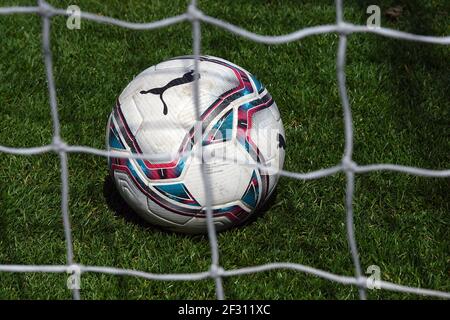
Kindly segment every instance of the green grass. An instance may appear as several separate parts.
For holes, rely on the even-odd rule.
[[[361,164],[385,162],[437,169],[450,168],[450,99],[450,47],[399,41],[366,34],[350,36],[347,73],[349,94],[354,114],[355,138],[355,161]],[[285,126],[288,146],[285,169],[304,172],[338,164],[343,154],[343,124],[335,73],[335,59],[338,37],[334,34],[311,37],[294,43],[272,46],[253,43],[211,26],[203,25],[202,53],[219,56],[232,61],[255,73],[266,85],[279,106]],[[388,172],[357,175],[354,205],[356,232],[363,270],[373,263],[380,266],[382,279],[402,284],[450,291],[450,236],[449,179],[433,179]],[[191,30],[189,22],[154,31],[131,31],[84,21],[81,30],[67,30],[64,17],[55,17],[52,26],[54,68],[63,138],[68,143],[103,148],[106,122],[116,97],[131,79],[142,70],[169,57],[191,53]],[[346,240],[344,200],[345,176],[339,174],[332,177],[306,182],[281,178],[275,198],[267,212],[250,225],[219,234],[221,266],[228,269],[279,261],[300,263],[344,275],[353,275],[353,268]],[[134,222],[116,213],[108,204],[107,164],[104,158],[87,155],[69,154],[70,208],[76,262],[87,265],[104,265],[158,273],[205,271],[211,262],[207,237],[191,237],[163,232]],[[30,157],[1,154],[0,182],[0,264],[65,264],[65,249],[60,206],[59,161],[54,153]],[[37,15],[0,16],[0,145],[31,147],[50,143],[53,136],[40,43],[41,20]],[[284,34],[303,27],[335,22],[334,1],[227,1],[203,0],[199,5],[204,12],[262,34]],[[353,299],[358,297],[356,289],[292,271],[273,271],[224,279],[225,297],[239,299]],[[82,299],[214,299],[214,282],[210,280],[195,282],[163,282],[88,273],[82,277]],[[380,4],[383,11],[392,5],[404,4],[404,14],[396,21],[381,20],[384,26],[421,34],[450,35],[448,1],[355,1],[345,1],[345,18],[354,23],[364,23],[368,4]],[[189,1],[107,1],[54,1],[60,7],[76,3],[84,10],[133,21],[150,21],[184,12]],[[65,286],[66,274],[20,274],[0,273],[0,299],[67,299],[72,296]],[[416,296],[377,290],[368,292],[371,299],[410,299]],[[34,5],[32,0],[2,0],[0,5]]]

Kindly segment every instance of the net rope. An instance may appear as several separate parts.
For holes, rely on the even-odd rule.
[[[354,228],[353,202],[355,183],[355,174],[359,174],[377,171],[391,171],[426,177],[445,178],[450,177],[450,170],[435,170],[392,164],[379,164],[359,165],[352,160],[354,135],[351,108],[347,94],[345,69],[346,65],[347,37],[353,33],[371,33],[390,38],[436,44],[450,45],[450,36],[441,37],[418,35],[381,27],[376,28],[348,23],[343,18],[343,0],[336,0],[336,24],[310,27],[301,29],[289,34],[274,36],[256,34],[227,22],[204,14],[197,6],[196,0],[192,0],[185,13],[149,23],[135,23],[81,11],[80,18],[134,30],[150,30],[160,28],[187,21],[192,25],[194,72],[198,74],[201,49],[201,23],[212,25],[256,42],[268,44],[281,44],[296,41],[309,36],[330,33],[337,33],[339,37],[336,63],[338,88],[343,111],[345,145],[343,158],[339,164],[331,167],[305,173],[278,170],[258,164],[241,164],[264,169],[270,173],[277,173],[283,176],[301,180],[317,179],[333,175],[339,172],[345,173],[346,179],[345,203],[347,240],[354,267],[354,276],[339,275],[297,263],[272,263],[227,270],[220,266],[217,236],[212,216],[211,203],[210,182],[203,169],[201,177],[206,198],[206,217],[211,256],[211,264],[209,270],[201,272],[168,274],[158,274],[140,271],[102,266],[89,266],[77,264],[74,259],[69,208],[68,161],[67,157],[69,153],[83,153],[106,157],[152,159],[171,159],[172,155],[123,154],[119,152],[96,149],[86,146],[67,145],[61,137],[55,84],[54,82],[50,32],[51,26],[51,18],[56,15],[65,16],[71,15],[66,10],[53,7],[44,0],[37,0],[37,6],[22,7],[24,6],[0,7],[0,15],[21,14],[39,14],[42,20],[42,47],[48,87],[49,101],[53,125],[53,139],[51,144],[28,148],[15,148],[0,145],[0,152],[17,155],[34,155],[52,152],[58,153],[60,161],[61,191],[61,208],[66,248],[66,265],[24,265],[0,264],[0,272],[25,272],[66,273],[75,274],[80,277],[84,273],[100,273],[121,276],[133,276],[151,280],[172,281],[192,281],[210,279],[215,280],[215,290],[217,299],[226,299],[221,278],[280,269],[288,269],[298,271],[338,283],[358,287],[359,299],[366,299],[369,279],[362,274]],[[450,299],[450,292],[414,287],[378,280],[377,284],[381,289],[399,292]],[[199,82],[195,79],[193,89],[196,118],[200,118]],[[80,299],[79,289],[72,289],[72,297],[76,300]]]

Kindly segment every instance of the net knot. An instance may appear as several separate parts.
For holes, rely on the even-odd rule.
[[[216,265],[211,265],[210,271],[210,275],[212,278],[216,278],[222,276],[225,270],[221,267]]]
[[[81,266],[77,264],[72,264],[68,266],[66,272],[73,275],[80,275],[81,273]]]
[[[344,171],[347,171],[352,172],[356,171],[357,165],[356,163],[349,158],[348,157],[344,157],[342,160],[342,166]]]
[[[347,35],[352,33],[352,27],[354,27],[354,25],[343,21],[337,23],[338,31],[340,35]]]
[[[204,15],[202,11],[198,9],[197,8],[197,7],[191,4],[191,5],[188,6],[187,15],[189,20],[192,21],[197,20],[201,20],[201,19]]]
[[[356,285],[360,288],[366,288],[367,286],[367,278],[363,276],[359,276],[361,277],[356,278]]]
[[[46,17],[50,17],[54,15],[54,11],[55,9],[49,4],[43,0],[38,0],[39,10],[39,14],[42,16]]]
[[[58,137],[54,137],[53,140],[53,144],[52,142],[53,147],[56,152],[62,152],[67,150],[68,146],[67,144]]]

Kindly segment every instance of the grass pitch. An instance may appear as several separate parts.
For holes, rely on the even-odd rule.
[[[386,162],[437,169],[450,168],[450,99],[450,47],[399,41],[366,34],[356,34],[349,37],[347,81],[355,128],[355,161],[361,164]],[[285,170],[304,172],[334,165],[340,161],[344,147],[342,111],[337,90],[335,63],[338,38],[335,34],[315,36],[294,43],[272,46],[253,43],[211,26],[202,24],[202,52],[228,59],[254,73],[267,87],[279,106],[286,130],[287,150]],[[450,291],[450,240],[449,179],[431,179],[390,172],[357,175],[354,201],[356,233],[363,271],[371,264],[380,266],[382,279],[402,284]],[[116,98],[129,81],[142,70],[167,58],[191,53],[191,26],[188,22],[155,31],[131,31],[82,20],[81,30],[68,30],[64,17],[54,17],[52,27],[52,49],[63,139],[68,143],[104,148],[106,121]],[[281,178],[276,195],[265,213],[248,226],[218,234],[221,266],[228,269],[279,261],[300,263],[344,275],[354,275],[346,238],[344,200],[345,176],[338,174],[332,177],[306,182]],[[207,237],[192,237],[162,232],[125,213],[107,178],[106,158],[87,155],[69,154],[70,208],[76,262],[87,265],[112,266],[161,273],[205,271],[209,268],[210,256]],[[0,182],[0,264],[65,264],[65,249],[60,206],[59,162],[56,153],[30,157],[1,154]],[[0,16],[0,145],[29,147],[51,143],[52,129],[41,49],[41,19],[36,15]],[[335,23],[334,1],[227,1],[203,0],[198,4],[204,12],[262,34],[285,34],[309,26]],[[223,279],[226,298],[238,299],[357,299],[357,289],[293,271],[274,271]],[[82,278],[82,299],[214,299],[213,280],[193,282],[162,282],[87,273]],[[397,19],[389,20],[383,16],[381,25],[420,34],[450,35],[448,1],[345,1],[345,18],[352,23],[365,23],[367,5],[379,4],[383,11],[394,5],[403,5],[403,12]],[[147,22],[185,12],[189,1],[66,1],[52,0],[52,4],[61,8],[76,3],[83,10],[132,21]],[[67,299],[72,296],[65,285],[66,274],[0,274],[0,299]],[[370,299],[407,299],[415,296],[378,290],[368,291]],[[36,5],[32,0],[2,0],[0,5]]]

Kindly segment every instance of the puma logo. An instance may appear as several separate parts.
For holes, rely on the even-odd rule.
[[[280,134],[278,134],[278,148],[282,148],[285,149],[286,145],[286,143],[284,137]]]
[[[165,91],[172,87],[192,82],[195,80],[200,78],[200,74],[194,76],[194,70],[191,70],[183,75],[183,76],[172,80],[164,86],[163,87],[155,88],[145,91],[140,91],[140,94],[146,94],[150,93],[152,94],[159,95],[160,98],[163,104],[163,115],[167,115],[168,111],[168,107],[163,98],[163,95]]]

